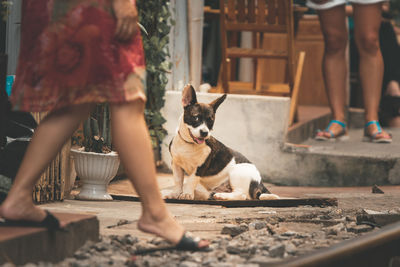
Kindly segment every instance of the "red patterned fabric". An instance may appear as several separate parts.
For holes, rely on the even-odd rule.
[[[15,109],[34,112],[51,110],[72,105],[93,102],[109,102],[118,103],[130,101],[140,98],[145,101],[144,89],[145,85],[145,59],[139,31],[130,42],[122,43],[116,40],[114,36],[116,21],[112,11],[111,0],[24,0],[22,10],[21,40],[20,53],[15,82],[13,87],[11,99]]]

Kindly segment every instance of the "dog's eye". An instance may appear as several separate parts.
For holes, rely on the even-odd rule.
[[[195,116],[194,119],[196,122],[200,120],[200,117],[199,116]]]

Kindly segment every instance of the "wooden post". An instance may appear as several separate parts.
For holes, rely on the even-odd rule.
[[[34,201],[38,203],[42,203],[50,201],[63,200],[64,196],[65,184],[67,178],[68,180],[71,172],[69,162],[70,156],[71,140],[69,139],[57,155],[42,174],[33,191],[33,197]],[[46,116],[46,112],[37,112],[32,114],[39,125],[40,121]]]
[[[289,126],[291,126],[295,120],[297,113],[298,98],[300,85],[301,83],[301,78],[303,70],[304,63],[305,57],[305,52],[301,51],[299,55],[299,59],[298,60],[296,73],[295,77],[294,84],[291,94],[291,100],[289,118]]]

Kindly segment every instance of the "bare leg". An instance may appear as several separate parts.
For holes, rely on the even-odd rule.
[[[333,119],[344,122],[345,118],[346,84],[345,84],[347,72],[347,68],[345,54],[347,42],[347,35],[345,5],[340,5],[327,10],[322,10],[318,11],[321,27],[323,33],[325,46],[323,60],[323,71],[324,81],[332,113]],[[337,124],[332,124],[330,129],[335,135],[342,131],[342,127]],[[326,132],[322,132],[322,134],[329,138],[330,134]]]
[[[399,96],[400,98],[400,86],[399,82],[393,80],[388,83],[385,93],[385,95],[394,96]]]
[[[400,116],[396,116],[398,117],[391,118],[388,123],[389,127],[393,127],[394,128],[400,127]]]
[[[138,228],[143,231],[157,235],[175,244],[180,240],[184,232],[184,228],[178,223],[174,219],[167,209],[160,192],[157,182],[154,162],[151,145],[148,132],[143,113],[144,105],[142,101],[138,100],[130,103],[111,106],[112,118],[112,123],[113,143],[120,156],[129,178],[139,195],[142,206],[142,214],[138,224]],[[201,241],[200,247],[208,245],[207,241]]]
[[[40,123],[36,129],[33,137],[28,147],[23,160],[19,169],[12,187],[6,199],[2,205],[0,211],[1,217],[9,219],[18,220],[23,219],[33,221],[42,221],[46,215],[44,211],[34,205],[32,198],[32,191],[35,184],[44,170],[50,162],[57,154],[67,140],[73,133],[83,119],[87,117],[91,109],[91,105],[80,105],[66,108],[52,112]]]
[[[398,82],[396,81],[390,81],[388,84],[385,94],[386,95],[397,97],[400,97],[400,86]],[[389,119],[388,123],[389,127],[400,127],[400,116],[397,116],[390,119]],[[400,114],[400,111],[399,112]]]
[[[383,76],[383,61],[379,44],[379,30],[381,22],[381,3],[364,5],[360,4],[354,4],[355,40],[360,56],[359,72],[364,98],[365,118],[366,122],[374,120],[378,120],[378,111],[381,93],[381,89]],[[373,124],[367,128],[368,133],[371,134],[377,131],[377,126]],[[377,138],[388,134],[384,132],[377,135]]]

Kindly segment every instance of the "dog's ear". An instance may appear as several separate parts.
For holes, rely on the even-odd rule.
[[[191,84],[189,84],[185,86],[182,93],[182,103],[183,107],[187,107],[187,106],[196,104],[197,102],[196,92],[195,91]]]
[[[217,109],[222,102],[226,99],[227,95],[225,94],[220,97],[211,102],[210,104],[213,108],[213,109],[215,113]]]

